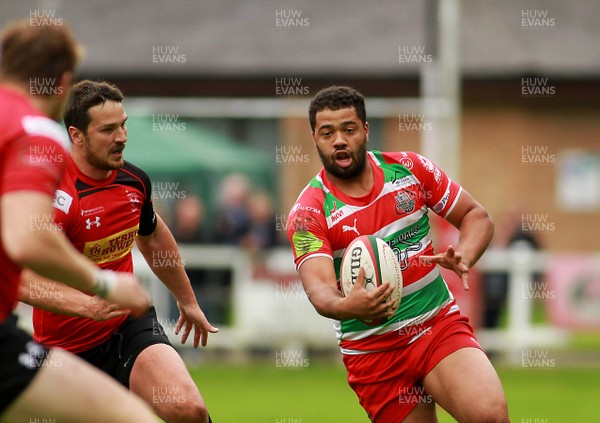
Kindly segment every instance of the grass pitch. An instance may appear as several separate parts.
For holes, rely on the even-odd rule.
[[[262,363],[242,364],[208,363],[190,369],[207,403],[215,423],[321,423],[325,422],[370,423],[365,413],[360,406],[354,393],[346,383],[345,372],[341,364],[313,363],[301,368],[281,368],[272,363]],[[508,399],[510,416],[513,423],[525,423],[592,422],[599,421],[600,368],[569,368],[558,366],[541,368],[497,367]],[[437,413],[440,423],[455,421],[442,410]]]

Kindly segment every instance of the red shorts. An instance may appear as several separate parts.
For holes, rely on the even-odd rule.
[[[443,358],[460,349],[470,347],[481,349],[468,322],[468,318],[458,313],[454,313],[440,319],[419,338],[410,345],[397,349],[374,353],[355,355],[344,355],[343,360],[348,373],[348,383],[358,396],[360,404],[367,412],[372,422],[381,423],[399,423],[418,405],[434,404],[432,398],[423,391],[422,380]]]

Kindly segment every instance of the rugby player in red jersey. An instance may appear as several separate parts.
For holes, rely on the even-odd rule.
[[[299,274],[310,301],[321,315],[337,320],[335,326],[349,382],[372,421],[379,423],[416,422],[437,422],[435,403],[439,404],[460,422],[505,422],[509,420],[505,397],[498,376],[476,340],[467,318],[462,315],[439,271],[438,265],[452,270],[461,277],[467,289],[468,269],[476,263],[492,237],[493,225],[484,208],[466,191],[429,160],[416,153],[367,151],[369,131],[363,96],[350,87],[331,87],[320,91],[310,103],[309,116],[313,137],[323,168],[302,192],[290,212],[287,229]],[[337,285],[341,258],[347,245],[359,235],[375,235],[385,240],[397,254],[403,273],[403,294],[401,304],[394,310],[389,296],[393,285],[384,284],[368,293],[364,287],[364,270],[348,295],[343,297]],[[460,231],[459,244],[437,255],[433,250],[428,215],[429,209],[445,218]],[[363,321],[385,318],[381,325],[368,325]]]
[[[145,403],[86,362],[60,349],[48,349],[33,341],[30,336],[16,327],[17,317],[12,312],[17,302],[21,270],[28,267],[40,274],[101,296],[139,313],[145,312],[148,306],[148,296],[131,274],[101,270],[74,249],[52,223],[52,208],[54,193],[63,174],[69,147],[68,135],[55,120],[59,119],[68,94],[74,69],[79,58],[78,46],[66,25],[33,26],[29,21],[13,22],[6,28],[2,37],[2,61],[0,69],[0,265],[2,276],[0,282],[0,422],[38,421],[42,418],[55,421],[118,422],[157,422]]]
[[[67,159],[66,175],[56,194],[54,221],[77,249],[103,269],[133,272],[132,247],[136,245],[154,272],[176,298],[180,313],[177,332],[183,327],[182,342],[186,340],[194,328],[194,346],[206,345],[208,333],[219,331],[208,322],[198,304],[179,255],[177,244],[163,220],[153,210],[151,181],[143,170],[124,160],[123,155],[127,140],[126,113],[122,103],[123,95],[117,87],[106,82],[82,81],[74,85],[64,117],[64,121],[73,145],[71,157]],[[46,286],[50,281],[40,284],[38,276],[30,274],[23,277],[22,300],[34,305],[34,339],[41,343],[62,347],[76,354],[105,371],[146,401],[160,417],[169,422],[210,422],[205,403],[181,358],[172,346],[157,319],[154,309],[142,317],[131,317],[128,312],[95,296],[91,296],[80,291],[57,285],[53,296],[40,296],[35,293],[40,285]],[[169,260],[155,260],[156,257],[169,257]]]

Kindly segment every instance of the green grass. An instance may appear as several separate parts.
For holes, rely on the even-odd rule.
[[[296,369],[277,368],[274,364],[262,362],[246,365],[218,363],[208,363],[190,369],[207,403],[216,423],[275,423],[279,422],[318,423],[324,422],[365,423],[369,422],[354,393],[346,383],[345,371],[341,365],[319,363]],[[600,368],[566,368],[557,366],[543,369],[530,369],[502,367],[498,369],[508,399],[510,416],[513,423],[548,422],[598,422],[600,391]],[[453,422],[452,418],[441,410],[438,414],[440,423]]]

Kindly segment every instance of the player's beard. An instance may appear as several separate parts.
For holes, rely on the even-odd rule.
[[[85,139],[85,149],[86,161],[92,166],[97,169],[109,171],[112,170],[117,170],[123,166],[123,159],[118,161],[110,160],[110,157],[102,157],[94,152],[90,138],[86,136]],[[111,148],[110,155],[112,155],[116,148]]]
[[[338,149],[333,152],[331,156],[326,156],[318,146],[317,150],[323,166],[327,172],[341,179],[351,179],[356,177],[362,173],[366,165],[367,158],[366,139],[365,142],[361,143],[355,152],[345,149]],[[340,151],[345,151],[352,157],[352,165],[346,168],[341,167],[336,164],[335,154]]]

